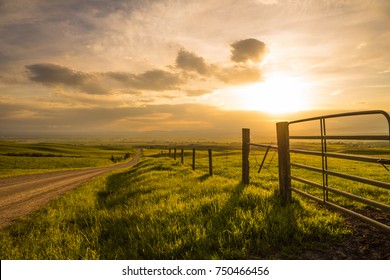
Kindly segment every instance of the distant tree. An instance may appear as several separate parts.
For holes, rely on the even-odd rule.
[[[124,159],[126,159],[130,158],[130,153],[129,152],[125,154]]]

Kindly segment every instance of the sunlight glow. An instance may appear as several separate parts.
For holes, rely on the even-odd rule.
[[[233,95],[229,103],[233,102],[235,104],[225,104],[229,107],[252,111],[259,111],[274,114],[297,112],[308,109],[309,103],[308,93],[309,83],[305,82],[299,78],[289,76],[283,73],[276,72],[266,77],[265,81],[245,86],[237,87],[232,91]]]

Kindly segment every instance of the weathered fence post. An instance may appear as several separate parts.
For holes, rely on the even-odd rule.
[[[250,129],[246,128],[243,128],[242,131],[242,183],[247,184],[251,183],[250,182],[249,173],[249,161],[250,141]]]
[[[291,202],[291,176],[290,165],[289,142],[289,133],[288,122],[280,122],[276,124],[277,132],[278,157],[279,171],[279,185],[280,193],[283,205],[284,204]]]
[[[181,164],[184,164],[184,149],[181,149]]]
[[[192,159],[192,168],[195,172],[195,148],[193,148]]]
[[[213,169],[212,154],[212,149],[208,149],[209,166],[209,175],[212,176],[213,176]]]
[[[169,148],[169,152],[168,156],[171,157],[171,148]]]
[[[176,158],[177,150],[175,146],[174,151],[174,160],[176,160]]]

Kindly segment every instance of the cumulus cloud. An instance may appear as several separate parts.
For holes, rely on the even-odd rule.
[[[60,85],[79,89],[81,91],[92,94],[106,94],[111,92],[110,87],[114,88],[112,81],[119,82],[119,86],[124,87],[129,91],[148,90],[161,91],[177,89],[177,86],[183,82],[182,78],[176,74],[162,70],[156,69],[137,74],[118,72],[94,73],[89,73],[73,70],[66,67],[54,64],[34,64],[25,66],[29,72],[29,80],[49,86],[53,86]]]
[[[107,93],[107,89],[101,85],[98,77],[94,74],[90,74],[78,71],[76,71],[66,67],[54,64],[45,63],[43,64],[39,64],[27,65],[26,68],[28,69],[30,76],[29,75],[30,80],[39,83],[50,86],[62,85],[79,89],[87,93],[96,94],[103,94]]]
[[[83,73],[74,71],[66,67],[58,65],[47,63],[49,64],[39,64],[27,65],[26,67],[31,73],[30,79],[33,81],[45,84],[62,84],[72,86],[82,84],[86,80],[87,76]]]
[[[138,75],[133,76],[130,81],[130,85],[134,86],[137,89],[142,89],[160,91],[176,89],[179,84],[183,83],[183,82],[179,75],[162,70],[150,70]]]
[[[226,84],[233,85],[257,82],[262,80],[262,74],[260,69],[247,61],[260,61],[266,52],[266,47],[264,43],[255,39],[247,39],[238,41],[232,43],[232,57],[233,63],[223,64],[213,64],[209,63],[202,57],[183,48],[178,51],[174,67],[167,68],[167,70],[153,69],[137,74],[126,72],[86,72],[74,70],[64,66],[50,63],[31,64],[26,66],[30,80],[48,86],[61,86],[73,88],[85,93],[92,94],[109,94],[115,92],[135,92],[139,95],[144,91],[153,91],[160,92],[172,90],[182,90],[188,96],[199,96],[210,92],[207,90],[192,90],[190,83],[197,79],[201,83],[206,83],[215,80],[221,81]],[[210,85],[203,84],[203,88],[209,88]]]
[[[178,85],[183,84],[183,79],[179,75],[163,70],[156,69],[154,70],[150,70],[140,74],[113,72],[107,73],[106,75],[119,82],[123,85],[129,88],[136,90],[148,90],[161,91],[177,89]]]
[[[247,61],[259,62],[263,59],[267,52],[266,44],[256,39],[251,38],[249,39],[240,40],[231,44],[232,50],[232,54],[231,58],[233,62],[231,65],[215,64],[208,63],[204,58],[196,54],[185,49],[180,49],[176,58],[176,68],[189,72],[193,72],[205,77],[214,78],[227,84],[233,85],[257,82],[262,80],[262,73],[260,69]]]
[[[181,49],[178,53],[176,60],[176,66],[181,69],[198,72],[201,75],[205,75],[209,73],[209,65],[207,65],[203,57],[198,56],[194,53],[188,51],[184,49]]]
[[[231,53],[232,51],[231,57],[232,61],[240,63],[241,62],[253,61],[254,62],[261,62],[263,59],[267,52],[267,48],[265,43],[253,38],[241,40],[235,42],[231,44]]]

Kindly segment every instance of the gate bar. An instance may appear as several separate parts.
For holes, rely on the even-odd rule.
[[[329,136],[290,136],[290,139],[302,139],[313,140],[311,139],[318,140],[322,139],[333,140],[382,140],[390,140],[390,136],[386,135],[355,135],[335,136],[331,136],[327,135]]]
[[[371,110],[369,111],[362,111],[343,113],[327,115],[309,118],[297,120],[289,122],[289,124],[299,123],[304,122],[316,120],[323,120],[331,118],[346,117],[350,116],[371,115],[378,114],[382,115],[386,118],[388,125],[388,136],[370,136],[371,139],[366,139],[369,137],[364,135],[356,136],[326,136],[326,139],[333,139],[356,140],[390,140],[390,115],[386,111],[380,110]],[[316,136],[290,136],[290,139],[323,139],[323,138]]]
[[[334,176],[355,181],[366,184],[379,187],[386,189],[390,189],[390,184],[385,182],[379,181],[374,180],[361,177],[347,174],[339,172],[327,170],[323,170],[323,169],[305,165],[295,163],[291,163],[290,165],[295,167],[302,168],[309,170]]]
[[[346,192],[327,186],[324,188],[328,191],[332,192],[350,199],[364,203],[371,206],[390,212],[390,206],[385,204],[374,201],[363,197],[359,196]],[[291,178],[302,183],[316,187],[322,190],[323,186],[317,183],[304,179],[294,176],[291,177]]]
[[[385,159],[375,158],[363,156],[352,155],[348,154],[338,153],[326,152],[328,153],[325,153],[328,157],[346,159],[360,161],[364,162],[386,164],[390,164],[390,159]],[[323,153],[318,151],[314,151],[297,149],[290,149],[290,152],[301,154],[305,154],[317,156],[322,156]]]
[[[390,116],[386,111],[380,110],[371,110],[367,111],[363,111],[351,112],[335,114],[321,116],[303,119],[293,121],[289,122],[289,124],[303,122],[315,120],[322,119],[334,118],[351,116],[364,115],[380,114],[384,116],[386,118],[389,125],[389,135],[390,133]]]
[[[310,199],[312,199],[320,203],[322,203],[331,207],[339,211],[365,221],[372,224],[373,225],[381,228],[390,232],[390,226],[381,223],[377,221],[360,214],[350,210],[327,201],[324,202],[323,200],[293,187],[292,186],[292,190],[297,193],[301,194],[301,195]]]

